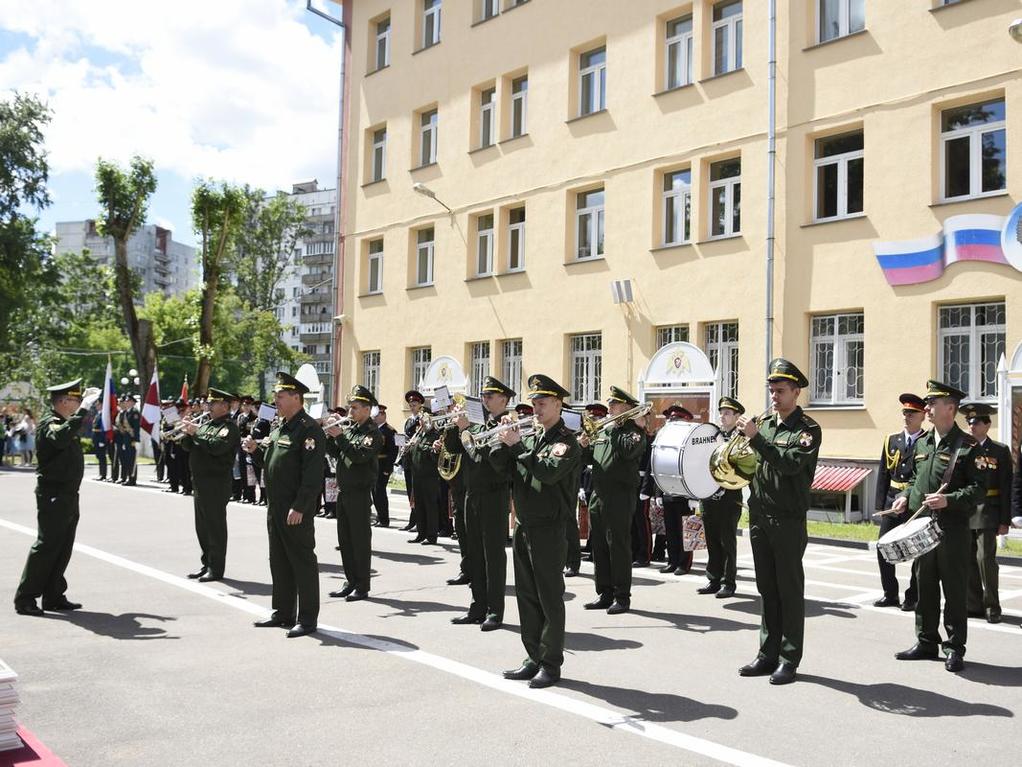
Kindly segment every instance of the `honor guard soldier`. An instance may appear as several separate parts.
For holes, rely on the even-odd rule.
[[[407,445],[417,431],[419,424],[420,414],[425,402],[424,396],[418,391],[413,389],[405,393],[404,400],[410,410],[410,414],[404,423],[402,431],[405,437],[405,445],[400,452],[402,469],[406,487],[406,493],[410,507],[409,521],[402,531],[410,531],[415,529],[416,525],[415,502],[413,485],[414,479],[413,475],[412,452]]]
[[[377,408],[377,415],[373,418],[383,438],[384,442],[378,457],[379,469],[372,495],[372,502],[376,511],[377,519],[373,526],[385,528],[390,527],[388,485],[393,472],[398,452],[398,448],[396,444],[396,431],[387,421],[387,406],[380,404]]]
[[[83,419],[100,395],[100,389],[90,388],[83,393],[80,379],[47,388],[52,411],[39,422],[36,433],[37,476],[36,493],[38,535],[30,550],[14,599],[17,614],[36,616],[42,615],[44,610],[72,610],[80,608],[80,604],[69,601],[66,596],[67,583],[64,574],[71,558],[79,515],[79,490],[84,472],[84,460],[79,434]],[[42,596],[41,610],[36,600]]]
[[[201,552],[201,569],[187,576],[202,582],[217,581],[223,578],[228,538],[227,507],[232,491],[232,472],[237,450],[241,440],[238,428],[229,411],[230,394],[211,387],[208,391],[210,420],[200,426],[188,419],[183,426],[185,436],[179,442],[181,448],[188,453],[193,485],[193,498],[195,529]]]
[[[272,614],[269,619],[256,622],[255,626],[289,628],[288,637],[302,636],[316,631],[319,611],[319,582],[315,543],[314,519],[322,489],[326,439],[322,429],[304,410],[304,395],[310,390],[287,372],[278,372],[274,399],[280,421],[266,438],[257,443],[250,435],[244,442],[246,450],[264,467],[267,499],[267,521],[272,588]]]
[[[963,670],[967,636],[967,605],[968,573],[971,547],[970,520],[977,507],[984,499],[987,481],[984,457],[973,438],[960,429],[955,420],[964,392],[946,383],[930,379],[926,396],[927,414],[933,428],[918,441],[915,458],[915,477],[911,486],[898,495],[892,507],[895,512],[920,510],[920,515],[933,517],[942,532],[940,544],[934,549],[916,558],[913,564],[919,590],[916,611],[917,644],[895,655],[898,660],[934,659],[938,658],[941,588],[945,597],[944,623],[948,636],[943,646],[946,655],[945,668],[952,673]]]
[[[98,462],[99,474],[96,478],[99,481],[106,481],[107,475],[108,438],[102,420],[102,408],[94,414],[92,421],[92,427],[91,431],[93,450]]]
[[[451,619],[454,624],[480,624],[484,632],[501,627],[504,615],[506,576],[506,541],[510,508],[510,485],[508,479],[510,451],[477,442],[471,438],[484,431],[496,428],[507,414],[507,405],[516,392],[492,376],[487,376],[481,388],[481,399],[486,412],[486,423],[471,425],[464,415],[456,422],[457,428],[446,430],[444,436],[447,451],[461,456],[459,475],[465,483],[465,522],[467,574],[471,586],[472,602],[466,615]]]
[[[689,498],[664,494],[651,472],[645,479],[646,494],[652,496],[654,503],[662,508],[665,530],[667,562],[659,571],[663,573],[672,573],[679,576],[687,574],[691,570],[694,552],[683,550],[683,519],[692,514]],[[678,404],[672,404],[661,413],[667,421],[693,421],[693,416],[690,411]]]
[[[1007,534],[1011,521],[1010,498],[1013,476],[1013,461],[1010,448],[989,438],[990,420],[993,408],[983,402],[961,406],[972,436],[977,442],[980,461],[984,466],[987,478],[985,498],[971,517],[972,549],[969,572],[968,614],[975,617],[985,617],[989,623],[1000,623],[1002,616],[998,591],[999,570],[996,558],[997,536]]]
[[[139,440],[140,432],[140,417],[138,412],[135,408],[135,396],[126,393],[120,399],[120,411],[115,418],[115,443],[117,450],[120,475],[119,485],[135,485],[137,477],[136,456],[136,448],[135,443]]]
[[[914,477],[916,445],[925,432],[921,426],[925,417],[925,401],[917,395],[906,392],[900,396],[904,426],[903,431],[886,436],[880,460],[875,502],[877,511],[890,510],[896,497],[911,485]],[[887,562],[878,550],[877,557],[884,595],[873,604],[878,607],[900,607],[904,611],[915,611],[917,596],[917,585],[914,567],[911,571],[910,582],[905,594],[904,604],[899,601],[899,588],[895,565]],[[906,511],[899,514],[886,514],[880,517],[880,537],[907,521],[910,512]]]
[[[584,451],[583,461],[590,460],[592,465],[592,493],[589,505],[591,551],[593,556],[597,599],[584,605],[585,609],[604,609],[610,614],[624,613],[630,608],[631,568],[632,558],[631,529],[638,491],[640,461],[646,448],[647,440],[644,429],[630,419],[597,433],[592,444],[587,434],[580,437],[579,442]],[[613,385],[607,402],[609,414],[612,418],[640,404],[633,396]]]
[[[529,396],[539,425],[534,433],[524,436],[515,428],[501,433],[500,440],[505,447],[491,452],[491,459],[498,468],[505,460],[509,466],[517,518],[513,538],[513,555],[517,603],[520,617],[521,638],[528,655],[519,668],[503,672],[506,679],[529,680],[530,687],[543,688],[558,683],[563,663],[565,620],[563,567],[565,560],[564,526],[566,518],[575,509],[577,486],[582,452],[573,433],[566,427],[561,416],[563,401],[570,393],[546,375],[536,374],[528,378]]]
[[[384,438],[371,416],[371,410],[377,403],[373,393],[365,386],[354,386],[348,398],[348,416],[354,423],[346,429],[336,426],[327,428],[327,452],[337,459],[337,476],[338,492],[336,510],[338,540],[346,582],[341,590],[329,593],[332,598],[344,598],[350,602],[366,599],[370,590],[371,554],[371,496],[376,483],[379,466],[379,454],[383,448]]]
[[[762,422],[741,415],[736,426],[748,439],[759,460],[750,488],[750,533],[757,585],[762,601],[761,609],[760,648],[756,659],[738,670],[741,676],[770,675],[770,684],[793,683],[803,652],[804,622],[804,574],[802,559],[807,543],[806,517],[822,436],[820,426],[802,411],[797,402],[801,389],[808,386],[808,380],[794,364],[781,357],[770,362],[767,379],[773,410]]]
[[[440,431],[428,423],[430,412],[423,413],[419,411],[419,422],[416,430],[417,440],[410,450],[413,494],[413,515],[416,526],[416,536],[407,542],[428,545],[436,545],[439,531],[441,482],[438,470],[438,454],[433,445],[440,437]]]
[[[702,514],[708,557],[705,571],[709,582],[697,591],[701,594],[714,594],[720,599],[734,597],[736,589],[737,563],[737,527],[742,508],[742,490],[729,490],[722,488],[716,494],[702,501]],[[718,403],[721,433],[725,441],[730,440],[736,431],[738,417],[745,414],[745,407],[734,398],[723,396]]]

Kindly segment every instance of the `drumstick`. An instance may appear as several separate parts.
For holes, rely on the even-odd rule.
[[[876,512],[872,514],[872,517],[879,517],[902,513],[897,511],[893,509],[894,508]],[[943,492],[947,487],[947,483],[945,483],[935,492],[939,494]],[[908,521],[915,518],[925,507],[921,507]]]
[[[920,507],[906,522],[910,522],[916,518],[926,508],[925,504],[920,506]],[[938,489],[934,494],[940,494],[944,492],[948,487],[948,483],[944,482]]]

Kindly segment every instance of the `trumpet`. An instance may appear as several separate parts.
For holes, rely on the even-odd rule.
[[[533,434],[537,431],[538,425],[536,421],[536,417],[532,415],[495,426],[489,429],[473,434],[467,431],[463,432],[461,439],[464,445],[477,448],[488,447],[494,447],[499,444],[501,435],[517,428],[523,437]]]
[[[197,418],[193,420],[186,417],[168,433],[163,435],[163,439],[171,441],[179,441],[188,434],[185,430],[189,424],[197,426],[201,426],[209,422],[211,416],[209,412],[203,412]]]
[[[616,415],[609,415],[600,419],[595,419],[584,412],[582,416],[582,429],[577,433],[586,435],[590,440],[594,440],[604,431],[630,420],[646,416],[652,410],[652,403],[643,403],[637,406]]]
[[[735,433],[729,440],[718,445],[710,455],[709,466],[712,477],[725,490],[738,490],[749,484],[756,472],[760,456],[750,447],[750,439],[741,431],[736,429]],[[755,423],[759,425],[773,413],[772,407],[755,419]]]
[[[334,413],[332,417],[324,422],[323,427],[324,431],[336,428],[344,429],[353,426],[355,422],[351,417],[345,416],[341,416]]]

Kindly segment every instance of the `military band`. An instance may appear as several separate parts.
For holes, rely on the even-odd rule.
[[[709,498],[702,501],[702,515],[708,558],[705,569],[708,583],[696,591],[701,594],[714,594],[719,600],[735,597],[737,572],[737,528],[743,507],[741,490],[722,488]],[[732,397],[720,397],[718,405],[722,438],[726,441],[733,437],[737,428],[737,419],[745,413],[745,407]]]

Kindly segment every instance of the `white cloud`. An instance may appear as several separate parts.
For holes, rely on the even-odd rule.
[[[292,180],[316,175],[335,164],[341,40],[334,27],[325,31],[331,42],[312,33],[305,23],[330,26],[307,13],[302,0],[180,0],[161,4],[131,0],[77,0],[73,2],[32,2],[0,0],[0,28],[29,36],[32,42],[0,55],[0,90],[32,91],[46,98],[55,114],[46,135],[52,172],[91,171],[98,156],[125,162],[136,153],[152,158],[160,169],[188,178],[211,176],[268,188],[288,188]],[[333,186],[335,178],[319,178],[323,186]]]

